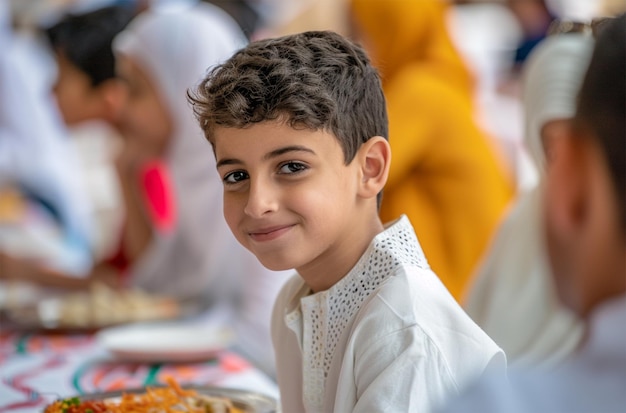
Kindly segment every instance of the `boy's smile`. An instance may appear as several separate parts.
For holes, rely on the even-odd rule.
[[[249,233],[250,237],[256,242],[260,242],[269,241],[273,240],[279,237],[291,229],[295,225],[284,225],[282,226],[277,226],[265,228],[254,230]]]
[[[297,269],[305,279],[309,273],[312,278],[323,276],[324,280],[306,279],[312,288],[325,289],[345,275],[360,256],[371,239],[363,234],[363,230],[370,230],[364,211],[371,213],[358,193],[362,175],[357,157],[349,165],[345,165],[343,152],[336,138],[328,132],[293,128],[281,122],[273,121],[256,124],[247,128],[218,128],[215,132],[215,149],[218,172],[224,183],[224,213],[227,223],[240,243],[253,252],[264,265],[273,270]]]

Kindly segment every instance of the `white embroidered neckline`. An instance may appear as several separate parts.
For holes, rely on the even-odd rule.
[[[374,238],[366,251],[351,271],[330,289],[300,299],[303,330],[303,351],[304,393],[305,405],[317,411],[323,408],[325,380],[329,371],[339,339],[369,296],[402,265],[415,266],[425,269],[429,267],[409,220],[404,216]]]

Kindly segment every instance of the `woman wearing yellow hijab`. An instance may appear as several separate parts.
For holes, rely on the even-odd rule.
[[[388,107],[390,143],[393,155],[388,183],[385,188],[381,211],[382,220],[389,221],[405,213],[414,225],[430,265],[457,300],[461,298],[472,273],[513,194],[512,186],[489,141],[474,119],[472,88],[472,79],[450,39],[445,24],[445,4],[437,0],[351,0],[351,12],[355,31],[381,72]]]

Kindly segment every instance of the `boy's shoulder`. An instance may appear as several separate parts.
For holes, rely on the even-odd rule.
[[[494,363],[505,365],[505,357],[502,351],[494,341],[472,320],[455,300],[432,270],[403,265],[366,301],[356,316],[352,329],[352,338],[355,346],[365,350],[369,347],[374,348],[389,340],[397,340],[398,334],[416,341],[414,345],[430,348],[448,367],[452,375],[460,380],[473,371],[481,371],[494,357],[498,357]]]
[[[364,303],[357,317],[357,322],[364,317],[384,320],[380,323],[392,328],[405,328],[411,326],[416,326],[428,335],[431,326],[440,323],[439,317],[456,317],[460,311],[464,316],[463,312],[437,276],[430,268],[418,266],[408,263],[400,263],[393,272],[371,295]]]

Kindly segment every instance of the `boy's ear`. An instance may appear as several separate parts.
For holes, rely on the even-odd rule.
[[[357,154],[357,156],[360,162],[361,178],[359,189],[359,195],[364,198],[369,198],[376,197],[378,193],[382,190],[387,180],[389,172],[391,157],[391,149],[387,140],[379,136],[377,136],[370,139],[362,145]]]

